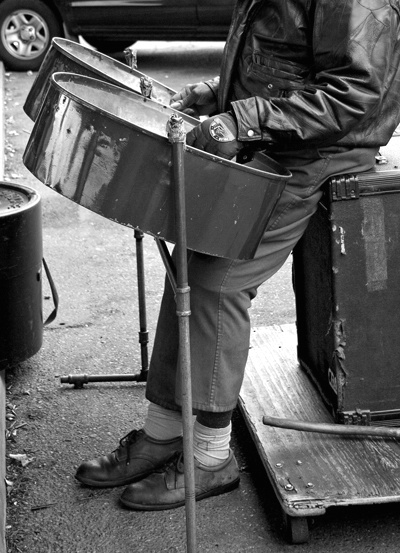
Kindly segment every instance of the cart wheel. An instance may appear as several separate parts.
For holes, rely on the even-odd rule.
[[[308,521],[306,517],[293,517],[284,513],[285,530],[289,543],[294,544],[299,544],[308,542],[309,538],[309,534]]]

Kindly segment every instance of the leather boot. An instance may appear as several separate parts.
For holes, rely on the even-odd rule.
[[[165,510],[183,506],[185,502],[184,467],[182,454],[178,454],[162,469],[152,474],[139,482],[129,485],[124,491],[121,497],[122,504],[130,509],[139,510]],[[236,460],[231,450],[228,459],[216,467],[209,467],[202,465],[195,460],[195,485],[196,501],[212,496],[221,494],[232,490],[238,486],[240,481],[239,472]]]
[[[82,463],[74,476],[83,484],[95,487],[112,487],[130,484],[150,474],[162,466],[177,452],[182,451],[182,437],[162,441],[153,439],[146,435],[143,430],[133,430],[120,440],[120,446],[111,453],[93,460]]]

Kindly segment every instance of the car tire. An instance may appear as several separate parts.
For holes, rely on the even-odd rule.
[[[17,71],[32,70],[38,70],[51,44],[52,37],[63,36],[62,25],[55,13],[41,0],[5,0],[0,3],[0,58],[8,69]]]

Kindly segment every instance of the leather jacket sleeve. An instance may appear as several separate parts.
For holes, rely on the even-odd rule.
[[[344,0],[316,0],[315,5],[313,36],[313,62],[312,73],[303,86],[295,90],[288,90],[280,97],[263,98],[259,96],[236,100],[231,104],[237,119],[239,131],[238,139],[242,141],[261,140],[276,148],[283,144],[285,149],[335,143],[377,112],[387,87],[393,87],[393,80],[399,80],[399,17],[397,0],[389,0],[382,2],[364,2]]]

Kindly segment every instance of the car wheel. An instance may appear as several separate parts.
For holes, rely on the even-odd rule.
[[[0,57],[9,70],[38,70],[51,44],[52,37],[63,36],[62,26],[57,17],[45,3],[40,0],[4,0],[0,5]]]

